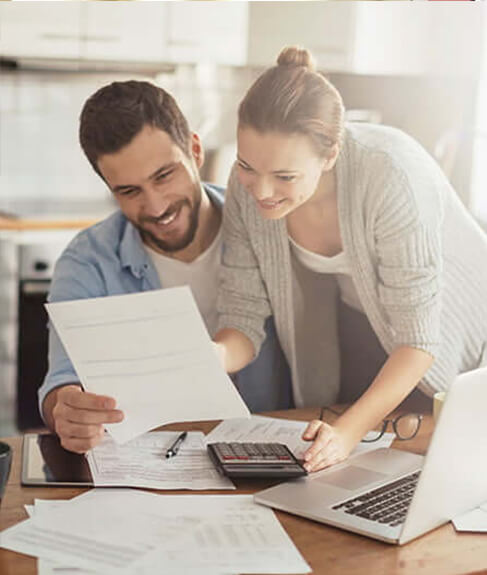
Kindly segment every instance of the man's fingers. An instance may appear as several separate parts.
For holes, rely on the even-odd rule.
[[[85,453],[97,445],[102,441],[103,437],[103,429],[101,433],[95,436],[88,438],[64,437],[60,436],[61,441],[61,445],[66,449],[73,452],[78,453]]]
[[[88,425],[99,424],[116,423],[121,422],[124,418],[124,414],[121,410],[100,411],[84,409],[73,408],[67,405],[65,405],[62,410],[62,415],[63,419],[71,423]]]
[[[104,411],[114,409],[116,406],[116,402],[114,398],[95,394],[74,389],[71,389],[61,394],[61,401],[67,405],[74,408],[80,409]]]
[[[103,434],[103,425],[86,425],[76,424],[62,420],[56,425],[56,431],[60,436],[68,438],[72,438],[85,439],[97,436]]]

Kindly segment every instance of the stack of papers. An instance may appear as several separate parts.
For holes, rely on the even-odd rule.
[[[305,451],[311,446],[312,442],[304,441],[301,437],[307,426],[307,422],[288,420],[253,415],[249,418],[226,420],[219,424],[206,437],[207,443],[218,442],[275,442],[285,444],[299,460],[303,457]],[[385,433],[380,440],[369,443],[359,443],[350,456],[352,456],[376,449],[390,446],[395,437],[395,433]]]
[[[189,432],[177,455],[166,460],[165,454],[167,449],[180,434],[172,431],[147,433],[122,445],[117,444],[109,435],[105,435],[103,442],[88,452],[87,459],[95,486],[132,487],[155,489],[189,489],[193,490],[212,489],[235,489],[233,483],[227,478],[218,473],[207,452],[204,433],[200,432]]]
[[[211,420],[249,416],[249,411],[220,363],[189,287],[185,286],[132,294],[54,303],[46,305],[51,320],[73,364],[85,390],[115,398],[118,408],[125,412],[125,420],[119,423],[106,425],[108,431],[118,443],[126,442],[158,426],[172,422]]]
[[[271,510],[253,503],[252,496],[244,495],[160,495],[136,490],[114,489],[94,489],[68,502],[36,502],[32,517],[3,532],[0,541],[2,547],[39,558],[45,575],[55,569],[79,573],[158,575],[162,572],[174,574],[221,575],[235,573],[308,573],[310,568],[299,553]]]
[[[487,532],[487,502],[479,507],[468,512],[452,520],[454,526],[457,531],[478,532]]]

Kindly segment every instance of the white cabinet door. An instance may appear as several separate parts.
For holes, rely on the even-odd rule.
[[[168,40],[166,56],[169,61],[176,63],[190,63],[207,62],[226,65],[242,65],[246,63],[247,55],[248,2],[223,3],[211,1],[212,2],[172,2],[167,4],[169,15],[167,24]]]
[[[355,28],[355,3],[319,2],[250,2],[249,41],[249,65],[273,66],[281,49],[288,45],[300,45],[310,50],[315,57],[320,68],[326,71],[340,71],[349,69],[352,58]]]
[[[480,57],[480,47],[482,34],[480,12],[484,6],[457,2],[446,3],[368,2],[363,4],[356,2],[356,32],[352,68],[354,72],[366,74],[413,75],[443,75],[472,76],[478,73]]]
[[[475,77],[478,73],[481,49],[483,4],[457,2],[441,3],[418,2],[250,2],[249,50],[249,64],[268,67],[275,63],[278,53],[284,46],[296,44],[308,48],[316,57],[320,70],[333,72],[347,72],[374,75],[451,75]]]
[[[41,58],[45,57],[60,58],[79,58],[80,52],[80,22],[79,13],[81,4],[77,2],[56,2],[55,7],[49,6],[50,3],[40,2],[17,3],[9,2],[0,4],[0,55],[8,57],[22,57]]]
[[[431,5],[427,3],[419,3],[415,6],[406,2],[404,6],[399,3],[394,2],[390,4],[367,2],[366,11],[361,6],[357,6],[356,21],[356,33],[352,67],[353,71],[364,74],[414,75],[423,73],[426,63],[425,39],[429,31]]]
[[[82,55],[83,59],[104,60],[153,62],[162,61],[165,40],[166,23],[166,3],[160,2],[141,3],[137,2],[88,2],[81,5],[82,13]]]

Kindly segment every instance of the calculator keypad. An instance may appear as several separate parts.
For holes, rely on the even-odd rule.
[[[210,455],[220,472],[231,477],[298,477],[306,474],[306,470],[300,464],[286,446],[278,443],[258,443],[220,442],[207,445]]]
[[[270,461],[285,461],[294,463],[294,459],[290,455],[285,446],[278,444],[239,443],[216,443],[214,446],[215,452],[221,461],[227,463],[238,463],[246,461],[250,461],[254,463],[266,463]]]

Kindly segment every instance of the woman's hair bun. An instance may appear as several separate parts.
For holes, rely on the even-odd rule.
[[[306,68],[310,71],[315,71],[316,68],[314,60],[311,54],[307,49],[297,46],[289,46],[282,49],[277,59],[277,64],[280,66],[301,66]]]

